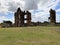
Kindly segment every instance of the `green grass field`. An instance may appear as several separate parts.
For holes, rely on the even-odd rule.
[[[20,27],[16,28],[18,27],[14,28],[0,28],[0,45],[60,45],[60,27],[56,26],[57,27],[53,26],[55,27],[51,26],[53,27],[49,26],[44,27],[46,26],[38,26],[36,27]]]

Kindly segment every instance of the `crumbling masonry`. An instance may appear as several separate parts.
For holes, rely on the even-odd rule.
[[[14,15],[15,17],[15,25],[16,27],[25,26],[30,26],[31,24],[31,13],[28,11],[23,11],[19,8],[18,8]],[[50,18],[49,16],[50,22],[51,24],[55,24],[56,22],[56,11],[52,9],[48,12],[50,12]]]
[[[50,22],[51,24],[55,24],[56,22],[56,11],[51,9],[50,12]]]
[[[17,12],[16,11],[14,15],[15,17],[15,25],[16,27],[25,26],[29,26],[31,23],[31,13],[28,11],[21,11],[20,7],[19,9],[18,7]]]

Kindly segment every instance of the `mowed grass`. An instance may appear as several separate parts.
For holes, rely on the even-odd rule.
[[[51,26],[53,27],[49,26],[44,27],[46,26],[38,26],[36,27],[20,27],[16,28],[18,27],[14,28],[0,28],[0,45],[60,45],[60,27],[56,26]]]

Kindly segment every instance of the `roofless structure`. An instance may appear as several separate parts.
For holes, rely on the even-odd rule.
[[[31,13],[28,11],[23,11],[19,8],[18,8],[14,15],[15,17],[15,25],[16,27],[25,26],[30,26],[31,24]],[[56,11],[52,9],[48,12],[50,12],[50,16],[49,20],[50,18],[50,23],[53,24],[57,23],[56,22]]]
[[[15,17],[15,25],[16,27],[25,26],[29,26],[31,22],[31,13],[28,11],[23,11],[19,8],[18,8],[14,15]]]
[[[56,22],[56,11],[52,9],[50,11],[50,22],[51,24],[55,24]]]

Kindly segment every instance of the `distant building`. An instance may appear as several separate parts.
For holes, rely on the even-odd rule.
[[[16,11],[14,15],[15,17],[15,25],[16,27],[25,26],[29,26],[31,23],[31,13],[28,11],[24,12],[26,11],[22,11],[19,7],[17,10],[17,13]]]
[[[53,24],[57,23],[56,22],[56,11],[52,9],[50,11],[50,16],[49,20],[50,18],[50,23]]]

